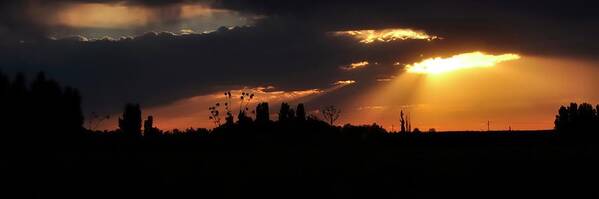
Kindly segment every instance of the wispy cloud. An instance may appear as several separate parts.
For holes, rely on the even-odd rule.
[[[423,31],[418,31],[410,29],[382,29],[378,30],[359,30],[341,31],[337,31],[333,33],[336,35],[345,36],[349,36],[353,37],[358,40],[362,43],[384,42],[388,42],[398,40],[405,40],[412,39],[421,40],[425,40],[432,41],[430,40],[440,39],[440,37],[430,35]]]
[[[352,80],[340,80],[335,82],[334,81],[333,85],[347,85],[356,83],[356,81]]]
[[[353,70],[366,67],[366,66],[370,64],[369,63],[368,61],[362,61],[360,62],[352,63],[348,65],[342,66],[341,69],[346,70]]]

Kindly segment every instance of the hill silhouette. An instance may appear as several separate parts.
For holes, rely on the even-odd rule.
[[[2,176],[6,183],[5,188],[20,198],[111,198],[115,197],[150,198],[184,198],[195,197],[218,198],[310,198],[314,197],[337,198],[375,198],[390,197],[425,198],[550,197],[591,198],[599,196],[593,181],[599,177],[596,133],[599,122],[598,110],[589,104],[574,104],[558,109],[555,130],[494,132],[437,132],[423,133],[407,127],[400,132],[388,132],[377,124],[358,126],[352,125],[334,126],[334,117],[342,112],[333,106],[327,108],[330,117],[325,122],[312,115],[307,115],[303,104],[293,105],[284,103],[278,113],[278,121],[272,121],[268,103],[260,103],[253,109],[242,102],[253,99],[253,93],[242,93],[240,110],[233,110],[230,102],[210,107],[207,113],[215,125],[214,129],[192,129],[164,131],[155,126],[153,117],[142,118],[142,107],[137,104],[126,104],[116,131],[97,131],[83,128],[84,119],[81,109],[81,98],[76,89],[61,86],[41,73],[28,82],[22,73],[11,78],[0,73],[0,94],[2,141],[4,159]],[[224,94],[231,99],[236,98],[229,93]]]

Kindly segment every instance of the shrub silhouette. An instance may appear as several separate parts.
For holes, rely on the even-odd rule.
[[[220,111],[219,110],[220,104],[218,103],[216,103],[215,106],[213,106],[209,107],[210,114],[209,118],[215,125],[217,127],[221,125]],[[230,112],[226,112],[229,114],[230,114]]]
[[[232,106],[231,101],[233,97],[230,91],[224,93],[226,100],[223,106],[218,102],[213,106],[209,107],[210,114],[209,119],[214,123],[216,127],[221,127],[221,116],[222,112],[220,107],[224,107],[225,117],[225,126],[233,126],[235,123],[232,111]],[[250,104],[254,98],[255,94],[247,92],[242,92],[239,98],[239,111],[237,117],[238,118],[237,123],[240,124],[247,124],[253,122],[252,118],[248,114]]]

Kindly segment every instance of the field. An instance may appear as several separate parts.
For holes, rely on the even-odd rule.
[[[112,198],[126,196],[137,198],[148,197],[170,197],[245,198],[252,197],[299,198],[325,197],[329,198],[416,197],[442,198],[453,196],[478,198],[497,197],[555,197],[582,198],[597,197],[598,191],[592,182],[598,177],[596,144],[577,140],[565,140],[551,131],[507,132],[440,132],[432,134],[393,134],[370,132],[368,127],[342,131],[297,129],[283,133],[276,129],[241,132],[235,130],[205,134],[179,134],[134,138],[105,134],[88,134],[56,144],[35,144],[40,147],[26,149],[16,156],[18,169],[11,173],[11,181],[30,190],[22,193],[44,196]]]

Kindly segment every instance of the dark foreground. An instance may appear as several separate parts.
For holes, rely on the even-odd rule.
[[[467,133],[445,133],[410,135],[387,134],[357,127],[340,131],[331,130],[299,129],[283,132],[279,129],[257,130],[234,130],[204,134],[145,137],[124,137],[120,135],[87,134],[58,139],[39,139],[28,142],[14,142],[4,139],[7,153],[3,177],[11,193],[17,194],[15,198],[106,198],[158,198],[285,198],[443,198],[454,197],[479,198],[500,197],[515,198],[530,197],[599,198],[597,183],[599,168],[597,164],[598,152],[592,140],[565,140],[550,131],[526,132]]]

